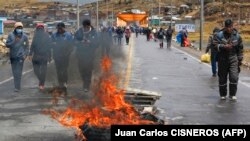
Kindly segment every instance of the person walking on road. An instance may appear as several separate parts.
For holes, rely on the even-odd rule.
[[[214,43],[214,47],[217,49],[218,53],[218,68],[219,84],[219,88],[221,99],[221,100],[225,100],[227,95],[227,84],[228,74],[229,76],[229,82],[230,80],[229,89],[229,99],[234,101],[237,100],[236,94],[237,92],[237,88],[240,70],[240,67],[242,63],[243,57],[243,46],[242,39],[237,30],[233,28],[233,21],[230,19],[226,20],[225,21],[225,27],[215,36],[213,41]]]
[[[140,28],[138,27],[137,26],[135,30],[136,34],[136,38],[138,38],[138,35],[140,31]]]
[[[211,76],[216,77],[217,75],[217,67],[218,53],[215,48],[213,43],[213,39],[215,35],[216,36],[220,30],[219,28],[215,27],[213,31],[213,34],[209,36],[208,44],[206,49],[205,53],[208,53],[211,48],[211,61],[212,73],[213,75]]]
[[[15,89],[14,90],[15,92],[19,92],[21,88],[21,81],[23,69],[23,65],[25,60],[28,55],[29,51],[29,42],[28,37],[23,31],[23,24],[20,22],[16,22],[14,26],[14,31],[9,34],[6,42],[6,46],[10,49],[10,53],[9,54],[12,70],[13,75],[14,79],[14,85]]]
[[[159,44],[160,48],[163,48],[163,42],[164,36],[164,32],[163,28],[160,28],[160,29],[157,34],[157,37],[159,41]]]
[[[183,27],[183,28],[180,33],[181,33],[181,47],[185,47],[186,45],[186,43],[185,43],[187,40],[188,34],[188,30],[187,32],[186,27]]]
[[[112,36],[109,35],[109,32],[107,28],[106,27],[102,27],[100,35],[100,44],[102,51],[102,56],[108,56],[110,55],[110,51],[111,47],[113,44],[112,40],[113,42]]]
[[[147,41],[151,41],[150,40],[151,31],[150,28],[146,28],[145,31]]]
[[[118,45],[121,45],[122,43],[123,31],[121,27],[118,27],[116,31],[118,41]]]
[[[92,76],[93,66],[94,68],[95,51],[98,46],[98,39],[96,30],[91,26],[91,21],[87,19],[85,19],[82,24],[84,26],[78,30],[75,35],[76,45],[77,49],[76,54],[78,60],[78,64],[79,72],[80,72],[83,83],[83,88],[85,92],[88,92],[90,88]]]
[[[172,38],[173,30],[170,25],[166,32],[165,37],[166,35],[167,47],[168,48],[172,47],[171,46],[171,44]]]
[[[126,44],[128,45],[129,44],[129,40],[131,35],[131,31],[130,31],[129,27],[127,27],[124,32],[125,34]]]
[[[45,81],[47,69],[47,63],[51,61],[51,40],[48,33],[45,31],[45,27],[44,24],[37,24],[36,29],[31,45],[31,47],[29,55],[29,60],[32,60],[33,68],[34,68],[34,72],[39,81],[39,88],[41,91],[44,90]]]
[[[68,75],[68,71],[69,61],[70,55],[73,50],[73,37],[71,33],[66,31],[65,30],[65,24],[62,22],[61,22],[57,24],[57,32],[53,33],[51,37],[52,41],[53,57],[55,63],[59,87],[66,91],[67,89]]]

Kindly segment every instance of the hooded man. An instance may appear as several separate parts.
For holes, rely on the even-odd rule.
[[[23,68],[24,61],[28,55],[29,51],[29,42],[28,37],[23,31],[23,24],[20,22],[16,22],[14,26],[14,31],[9,34],[6,42],[6,46],[10,49],[10,59],[12,70],[13,76],[14,78],[15,92],[19,92],[21,88],[21,80]]]
[[[39,24],[41,23],[37,24],[34,36],[32,42],[30,51],[29,56],[29,60],[32,60],[33,68],[34,68],[34,72],[39,81],[39,88],[40,90],[44,90],[44,87],[47,69],[47,64],[50,60],[51,62],[51,40],[48,33],[46,31],[45,33],[45,28],[44,24]]]
[[[171,26],[169,26],[169,28],[167,30],[165,35],[166,35],[167,44],[167,48],[170,48],[171,47],[172,35],[174,31],[173,30]]]
[[[229,89],[229,99],[234,101],[237,100],[236,94],[237,92],[237,88],[239,76],[239,71],[240,73],[239,67],[242,63],[243,57],[243,46],[242,39],[237,30],[233,28],[233,21],[229,19],[225,21],[225,27],[215,36],[213,40],[215,49],[218,51],[218,68],[219,84],[219,88],[221,99],[221,100],[225,100],[227,95],[227,85],[228,74],[229,76],[229,82],[230,80]]]
[[[95,56],[95,51],[98,45],[98,41],[97,34],[96,30],[91,26],[91,21],[87,19],[84,19],[82,23],[82,27],[79,29],[77,31],[75,35],[76,45],[77,49],[76,50],[76,54],[78,61],[79,72],[80,72],[83,83],[83,88],[85,92],[88,92],[91,84],[92,74]]]

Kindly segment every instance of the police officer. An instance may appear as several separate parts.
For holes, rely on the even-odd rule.
[[[78,62],[79,71],[81,75],[82,80],[84,84],[83,83],[83,88],[85,92],[88,92],[91,84],[92,74],[95,56],[95,51],[98,45],[97,33],[95,29],[91,26],[91,22],[89,19],[85,19],[82,23],[83,27],[82,27],[79,29],[77,31],[75,35],[76,45],[76,54]]]
[[[243,46],[242,39],[239,34],[237,30],[233,28],[233,21],[229,19],[225,21],[225,27],[215,36],[213,41],[215,46],[214,46],[218,52],[218,68],[219,84],[219,88],[221,99],[221,100],[225,100],[227,95],[227,77],[229,74],[229,82],[230,80],[229,89],[229,96],[230,100],[237,100],[236,96],[238,79],[240,70],[239,68],[242,63],[243,57]]]

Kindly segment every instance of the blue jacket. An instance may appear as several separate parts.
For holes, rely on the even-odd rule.
[[[15,32],[16,31],[14,31],[9,34],[6,42],[6,46],[10,49],[10,58],[13,59],[25,59],[26,55],[27,57],[29,53],[29,43],[28,36],[25,34],[24,33],[18,38],[20,38],[17,42],[16,40],[18,36],[17,35]]]
[[[80,28],[75,34],[75,39],[76,43],[77,53],[76,51],[78,57],[80,57],[93,58],[94,56],[95,50],[98,46],[99,41],[98,40],[98,36],[96,30],[92,28],[92,30],[90,32],[86,33],[83,32],[83,28]],[[88,39],[89,43],[83,41]]]
[[[66,32],[62,34],[58,34],[60,33],[57,32],[53,33],[51,37],[52,43],[53,55],[54,59],[59,59],[63,57],[69,57],[71,53],[73,50],[73,37],[71,33],[67,32]]]

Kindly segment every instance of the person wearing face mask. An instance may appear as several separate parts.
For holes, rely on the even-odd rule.
[[[76,54],[78,61],[79,72],[80,72],[83,83],[83,88],[85,92],[88,92],[91,84],[92,75],[93,67],[95,56],[95,51],[98,45],[97,33],[95,29],[91,26],[91,24],[90,20],[86,19],[82,22],[83,27],[82,27],[78,30],[77,31],[75,35],[76,45]]]
[[[242,39],[238,32],[234,27],[233,29],[233,21],[230,19],[226,20],[225,21],[225,27],[215,36],[213,40],[214,46],[218,53],[218,66],[219,86],[219,90],[221,98],[221,100],[225,100],[227,95],[227,85],[228,74],[229,76],[229,82],[230,80],[229,89],[229,99],[234,101],[237,100],[236,96],[238,80],[239,79],[240,67],[242,63],[243,57],[243,46]]]
[[[29,52],[29,42],[28,37],[23,31],[23,24],[20,22],[16,22],[14,26],[14,31],[9,34],[6,42],[6,46],[10,49],[10,59],[12,70],[13,75],[14,79],[15,92],[19,92],[21,88],[21,79],[22,75],[23,67],[24,62]]]
[[[51,41],[48,33],[46,31],[45,33],[45,28],[44,24],[39,24],[41,23],[37,24],[35,32],[31,45],[31,47],[29,55],[29,60],[32,60],[33,68],[34,68],[34,72],[39,81],[39,88],[41,91],[44,90],[44,87],[47,69],[47,63],[51,61]]]
[[[71,33],[66,31],[65,28],[65,24],[62,22],[61,22],[57,24],[57,32],[53,33],[51,37],[52,42],[53,58],[55,62],[56,69],[59,86],[59,87],[65,91],[67,90],[68,75],[68,71],[69,61],[70,55],[73,50],[73,46],[72,41],[73,43],[73,37]]]

